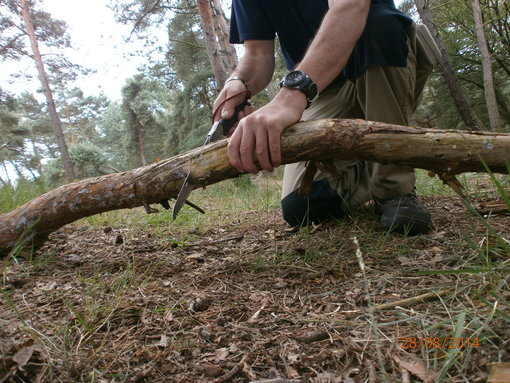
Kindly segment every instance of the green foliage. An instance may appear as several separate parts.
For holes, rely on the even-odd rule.
[[[428,4],[434,16],[434,21],[447,50],[450,59],[461,82],[465,95],[472,106],[475,113],[486,127],[490,127],[485,99],[482,66],[475,30],[471,2],[460,0],[429,0]],[[509,102],[510,98],[510,57],[508,53],[510,46],[510,36],[507,29],[510,24],[510,4],[496,0],[481,0],[482,11],[485,22],[485,32],[493,64],[492,68],[495,83],[496,95],[501,117],[509,130],[510,118]],[[445,128],[464,128],[455,108],[448,90],[438,67],[431,78],[421,106],[417,113],[417,120],[420,125]],[[413,0],[407,0],[402,3],[401,8],[417,17]]]
[[[139,74],[128,80],[122,90],[122,100],[121,109],[125,132],[123,140],[121,142],[125,149],[128,157],[128,168],[132,168],[137,167],[143,164],[143,159],[147,162],[152,162],[163,155],[163,145],[165,133],[165,128],[166,110],[169,104],[169,97],[167,89],[161,84],[146,77],[146,76]]]
[[[165,151],[171,155],[201,145],[205,136],[211,125],[210,118],[212,111],[212,101],[215,96],[216,87],[208,58],[204,40],[201,32],[199,16],[195,13],[182,13],[174,16],[168,27],[170,43],[167,55],[167,65],[171,68],[173,73],[168,79],[166,84],[171,93],[172,109],[169,119],[169,125],[172,129],[165,143]]]
[[[3,92],[1,88],[0,89],[0,156],[4,157],[8,151],[18,151],[23,145],[23,137],[28,133],[23,128],[19,126],[19,119],[16,113],[16,101],[13,96],[7,93]]]
[[[62,89],[57,93],[58,112],[65,133],[71,143],[94,142],[97,140],[98,136],[97,128],[100,120],[108,108],[109,102],[105,95],[93,96],[85,96],[81,89],[75,87],[71,89]]]
[[[103,175],[110,173],[107,160],[105,156],[98,147],[92,144],[83,143],[81,144],[75,144],[69,148],[69,152],[71,159],[77,178],[79,179]],[[53,185],[61,183],[65,180],[65,176],[63,167],[60,158],[56,158],[48,163],[44,169],[44,174],[49,183]]]
[[[124,143],[126,141],[125,122],[123,116],[121,105],[117,102],[111,102],[103,114],[98,122],[97,129],[98,135],[94,142],[101,150],[103,152],[112,168],[123,171],[128,169],[128,165],[126,159],[126,149]]]

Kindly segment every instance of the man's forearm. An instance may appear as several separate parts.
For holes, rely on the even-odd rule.
[[[329,0],[330,8],[326,14],[322,23],[305,56],[297,68],[302,70],[310,76],[318,86],[319,90],[322,90],[330,84],[338,75],[345,66],[354,46],[361,35],[364,29],[370,5],[370,0]]]
[[[246,41],[245,46],[246,50],[245,54],[241,59],[237,67],[230,77],[237,77],[243,79],[246,83],[252,95],[254,95],[265,89],[270,82],[274,71],[274,41]]]

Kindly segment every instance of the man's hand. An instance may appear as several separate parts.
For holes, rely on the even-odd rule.
[[[246,116],[240,120],[228,144],[228,152],[231,164],[240,171],[256,174],[259,170],[254,163],[256,159],[264,170],[272,171],[281,164],[280,136],[285,128],[300,120],[301,116],[307,105],[306,96],[299,91],[283,88],[273,100],[261,109]]]
[[[248,91],[243,81],[237,80],[233,80],[226,83],[224,87],[214,102],[213,109],[215,113],[214,120],[218,120],[221,118],[226,120],[233,116],[236,106],[244,102]],[[239,120],[253,111],[252,106],[246,106],[242,112],[240,112],[238,118]]]

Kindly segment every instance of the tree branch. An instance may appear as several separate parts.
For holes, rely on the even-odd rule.
[[[298,123],[288,128],[281,138],[282,164],[308,160],[327,161],[337,159],[374,161],[382,163],[394,163],[430,170],[445,178],[464,172],[485,172],[485,164],[494,172],[506,173],[510,150],[510,134],[499,133],[428,129],[387,124],[362,120],[349,120],[327,119]],[[67,224],[84,217],[107,211],[141,206],[176,197],[189,170],[193,188],[203,187],[240,175],[238,171],[230,165],[227,153],[227,141],[223,140],[173,157],[159,162],[125,172],[87,179],[66,185],[42,195],[13,211],[0,216],[0,253],[6,253],[15,246],[16,242],[29,227],[33,226],[30,238],[37,244],[45,240],[48,234]]]

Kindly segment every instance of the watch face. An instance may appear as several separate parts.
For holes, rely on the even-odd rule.
[[[303,72],[299,71],[292,71],[287,74],[285,78],[285,85],[288,87],[292,87],[300,85],[300,83],[304,80],[305,76]]]

